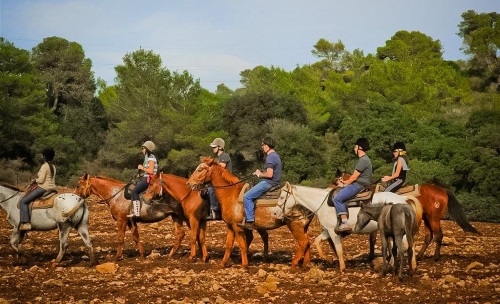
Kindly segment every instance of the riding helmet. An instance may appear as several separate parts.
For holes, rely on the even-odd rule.
[[[272,149],[274,149],[274,148],[276,144],[274,140],[274,139],[269,136],[265,136],[262,140],[262,144],[266,144],[267,145]]]
[[[398,150],[399,151],[406,151],[406,148],[404,143],[402,142],[396,142],[394,145],[392,150],[394,151]]]
[[[149,152],[153,152],[155,149],[155,144],[151,141],[147,141],[143,143],[142,147],[145,147]]]
[[[367,151],[370,149],[369,143],[367,139],[365,138],[358,138],[354,145],[357,145],[362,150],[366,152]]]
[[[210,147],[214,148],[215,147],[221,147],[219,148],[224,149],[225,145],[225,141],[221,138],[215,138],[211,144],[210,143]]]
[[[55,154],[55,153],[54,149],[50,148],[45,148],[42,152],[42,153],[44,160],[49,161],[47,162],[53,161]]]

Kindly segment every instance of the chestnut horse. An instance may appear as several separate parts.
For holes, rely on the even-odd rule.
[[[156,175],[152,175],[150,183],[143,197],[145,202],[149,203],[154,198],[162,195],[162,191],[164,191],[175,200],[181,204],[181,208],[180,212],[176,212],[178,217],[187,223],[190,229],[190,249],[191,247],[190,259],[196,258],[196,244],[198,241],[202,255],[202,261],[207,262],[208,254],[205,239],[206,221],[201,221],[206,215],[208,206],[201,197],[199,191],[194,191],[186,185],[188,179],[170,174],[164,174],[159,171]],[[171,256],[179,249],[175,245],[169,255]]]
[[[187,186],[187,179],[185,178],[169,174],[164,174],[160,171],[156,175],[152,176],[149,186],[144,194],[143,199],[147,202],[157,197],[162,196],[162,191],[164,191],[181,204],[182,210],[179,215],[183,221],[187,223],[190,228],[191,233],[190,246],[191,248],[190,259],[196,258],[196,242],[198,241],[202,255],[202,261],[206,262],[208,258],[207,248],[205,242],[206,221],[204,220],[208,213],[209,204],[202,199],[199,191],[194,191]],[[264,262],[268,257],[268,234],[266,230],[258,230],[264,244],[264,254],[263,252]],[[245,230],[247,241],[247,250],[254,237],[252,231]],[[174,250],[170,253],[173,254]]]
[[[425,236],[424,243],[417,256],[418,261],[422,259],[426,250],[434,237],[436,245],[434,255],[434,260],[437,261],[440,259],[440,252],[443,236],[441,225],[441,220],[444,219],[445,214],[448,213],[450,218],[456,222],[464,231],[474,233],[480,235],[480,232],[474,227],[470,223],[467,219],[462,206],[451,191],[442,188],[432,184],[421,184],[419,187],[419,195],[415,197],[419,200],[423,210],[422,218],[425,226]],[[349,174],[345,173],[341,176],[344,180],[350,178]],[[402,195],[406,195],[400,190],[395,193]],[[371,190],[375,190],[375,185],[372,185]]]
[[[244,210],[242,202],[239,202],[239,197],[245,183],[225,169],[218,165],[214,158],[204,157],[202,162],[188,180],[188,185],[194,189],[198,189],[208,182],[211,182],[221,207],[222,218],[227,226],[227,233],[224,256],[222,262],[222,267],[226,266],[229,260],[231,251],[235,238],[239,246],[241,255],[241,266],[245,268],[248,267],[247,244],[244,229],[238,226],[244,219]],[[290,230],[298,243],[291,265],[291,270],[296,270],[300,260],[303,256],[303,267],[307,267],[310,260],[310,246],[307,234],[307,230],[313,218],[313,214],[304,208],[294,208],[293,214],[282,219],[278,218],[275,214],[276,205],[260,205],[257,203],[255,210],[255,225],[257,230],[271,230],[286,225]]]
[[[111,215],[115,219],[117,224],[118,242],[117,252],[115,258],[117,260],[123,260],[123,250],[126,227],[130,229],[135,243],[139,251],[141,258],[144,258],[144,248],[140,242],[138,226],[138,222],[150,223],[159,221],[173,214],[173,210],[166,204],[142,205],[139,218],[130,218],[126,216],[130,213],[130,200],[126,199],[123,194],[126,184],[123,182],[107,177],[93,177],[86,174],[80,178],[75,193],[81,197],[86,198],[93,194],[97,195],[101,199],[100,203],[106,203],[110,209]],[[176,229],[176,241],[177,249],[185,234],[182,228],[182,220],[172,216]]]

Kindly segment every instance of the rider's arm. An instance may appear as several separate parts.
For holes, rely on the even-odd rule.
[[[142,165],[140,165],[139,164],[138,169],[142,170],[147,173],[149,174],[153,174],[155,165],[155,162],[153,160],[149,160],[149,164],[148,168],[146,168]]]
[[[343,186],[346,186],[354,182],[359,177],[361,173],[359,171],[355,170],[354,172],[348,180],[344,181],[340,181]]]
[[[255,175],[260,178],[272,178],[273,176],[273,168],[268,167],[265,172],[262,172],[258,169],[252,174]]]
[[[45,182],[48,171],[48,166],[46,166],[44,165],[46,164],[42,165],[38,173],[38,176],[35,181],[39,184],[43,184]]]

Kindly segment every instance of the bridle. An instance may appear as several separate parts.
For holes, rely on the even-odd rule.
[[[211,176],[212,172],[212,166],[209,166],[204,163],[202,163],[197,169],[196,172],[200,169],[206,169],[207,173],[205,174],[202,182],[198,183],[198,185],[204,185],[208,183],[207,178],[209,176]],[[237,182],[231,183],[227,185],[219,185],[221,186],[212,185],[212,188],[227,188],[235,186],[245,182],[250,179],[253,178],[253,175],[249,175],[241,179]],[[199,167],[202,165],[203,165],[203,167]]]
[[[91,192],[100,198],[100,201],[98,201],[95,203],[102,204],[108,204],[111,199],[112,199],[122,191],[126,188],[127,185],[124,186],[110,197],[105,199],[99,194],[95,191],[92,191],[92,185],[90,181],[91,177],[88,177],[85,182],[85,185],[82,190],[82,195],[86,197],[90,196]],[[88,195],[85,194],[88,192]]]

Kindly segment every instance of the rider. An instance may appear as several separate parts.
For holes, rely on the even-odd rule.
[[[215,138],[211,144],[210,144],[217,159],[218,164],[230,172],[232,172],[232,162],[230,156],[224,151],[225,145],[225,141],[221,138]],[[208,191],[210,202],[210,212],[206,220],[220,220],[221,216],[220,205],[215,194],[214,188],[212,186],[208,186]]]
[[[38,177],[33,181],[37,183],[36,184],[33,190],[25,195],[20,202],[20,225],[19,230],[24,231],[31,230],[29,204],[36,199],[42,196],[48,189],[56,188],[55,181],[56,169],[52,162],[54,158],[55,154],[54,149],[50,148],[45,148],[42,152],[44,162],[40,169],[38,173]]]
[[[355,167],[355,170],[351,177],[347,180],[338,179],[337,186],[342,188],[333,199],[337,214],[341,219],[341,223],[338,229],[340,231],[350,231],[352,228],[347,219],[347,209],[345,203],[366,187],[370,185],[370,180],[372,176],[372,165],[370,159],[365,152],[369,150],[369,141],[365,138],[359,138],[355,143],[354,148],[354,152],[358,157],[358,161]]]
[[[261,179],[257,184],[244,194],[244,207],[246,216],[243,223],[238,224],[240,227],[252,230],[254,229],[254,215],[255,200],[263,194],[272,188],[280,185],[282,169],[282,165],[280,157],[275,151],[275,142],[271,137],[267,136],[262,139],[262,145],[263,152],[267,155],[264,167],[264,173],[257,169],[252,173]]]
[[[390,184],[385,190],[385,192],[396,192],[404,184],[406,180],[407,172],[409,169],[409,160],[406,152],[406,148],[404,142],[396,142],[394,145],[392,150],[394,159],[394,164],[391,176],[384,176],[382,179],[383,182],[390,182]]]
[[[140,205],[139,194],[147,189],[150,181],[150,176],[156,174],[158,170],[158,162],[153,152],[155,149],[155,144],[151,141],[145,141],[142,146],[142,152],[144,156],[144,160],[143,163],[138,165],[138,170],[145,172],[141,180],[140,180],[132,191],[132,195],[133,211],[127,217],[140,217]]]

